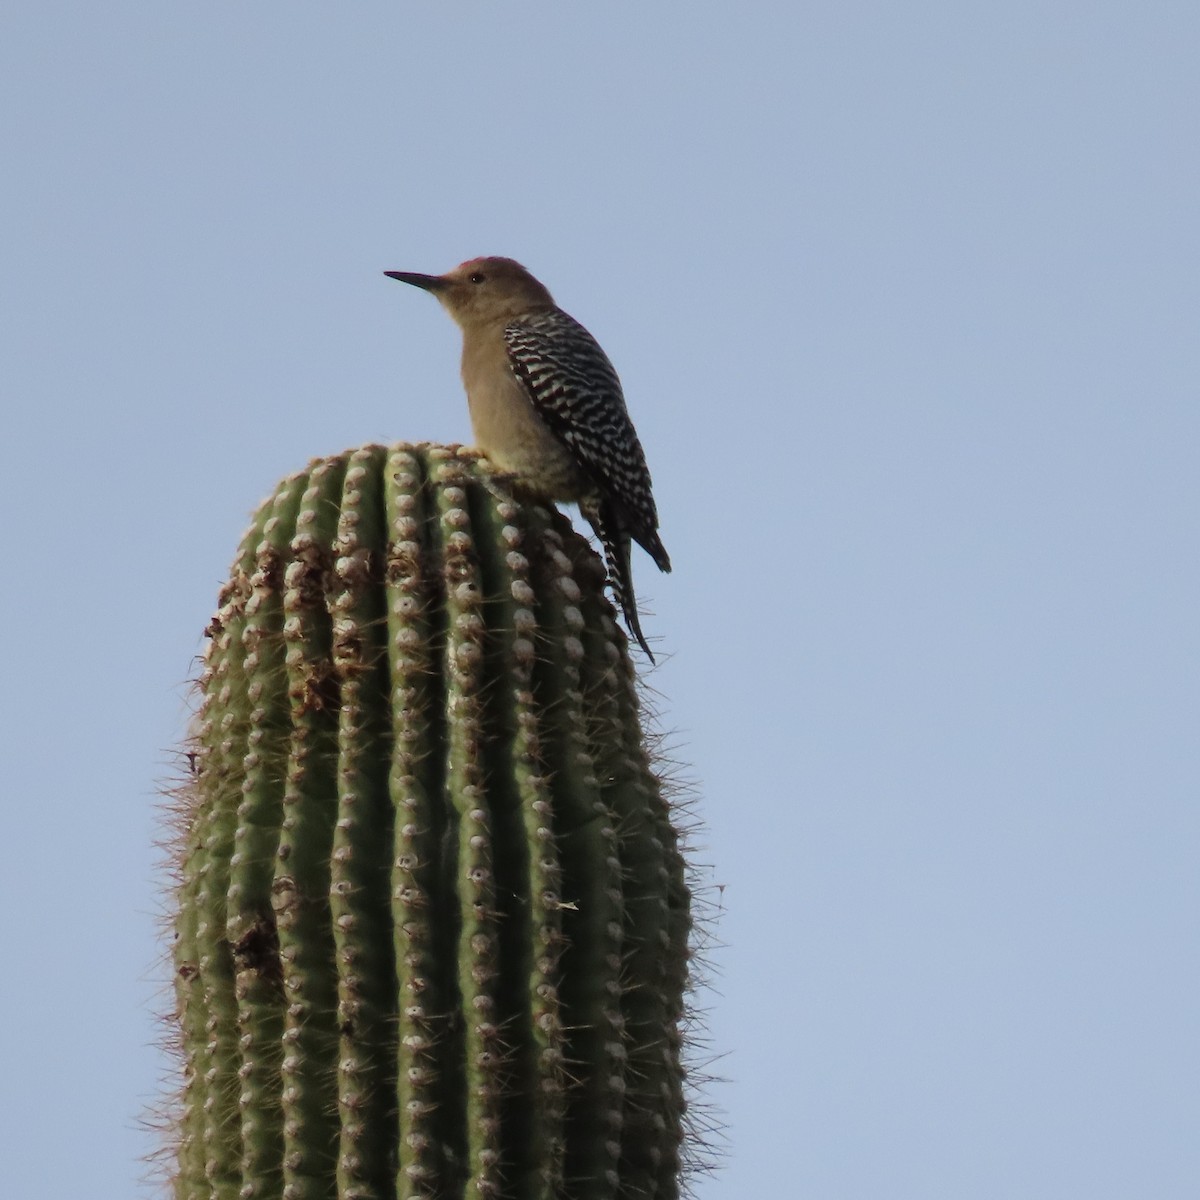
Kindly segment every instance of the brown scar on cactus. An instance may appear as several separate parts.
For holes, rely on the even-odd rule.
[[[527,1200],[675,1200],[713,1160],[720,1129],[700,1096],[702,1031],[693,999],[705,950],[705,900],[683,855],[688,795],[652,755],[651,717],[604,586],[604,564],[562,514],[510,492],[475,450],[403,443],[323,458],[284,480],[253,517],[211,621],[186,769],[169,799],[175,1011],[170,1021],[183,1084],[160,1123],[166,1134],[163,1164],[176,1200],[278,1196],[281,1200]]]

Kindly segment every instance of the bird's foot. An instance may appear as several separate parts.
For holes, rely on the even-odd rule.
[[[480,473],[481,481],[491,494],[499,500],[510,503],[517,499],[520,488],[519,476],[514,473],[501,470],[489,463],[485,455],[479,451],[474,451],[475,455],[488,468]]]

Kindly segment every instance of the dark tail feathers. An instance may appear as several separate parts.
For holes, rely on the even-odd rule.
[[[591,525],[604,550],[609,582],[615,601],[622,611],[627,627],[652,663],[656,661],[642,631],[638,617],[631,568],[631,535],[622,528],[618,515],[611,505],[600,500],[586,501],[580,503],[581,512]],[[670,570],[670,560],[656,532],[651,530],[649,536],[639,541],[664,573]]]

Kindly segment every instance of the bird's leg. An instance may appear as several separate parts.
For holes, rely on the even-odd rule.
[[[460,446],[455,449],[458,457],[465,460],[476,460],[485,468],[482,474],[482,481],[489,491],[499,500],[511,502],[514,498],[514,491],[520,479],[515,473],[501,470],[489,459],[485,451],[476,446]]]
[[[489,492],[499,501],[511,503],[517,498],[520,492],[519,479],[517,474],[496,469],[487,459],[484,453],[476,450],[475,455],[489,468],[481,474],[481,480]]]

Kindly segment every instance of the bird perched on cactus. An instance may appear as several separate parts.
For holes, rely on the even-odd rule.
[[[630,560],[632,540],[644,548],[663,572],[671,571],[670,559],[658,533],[658,516],[644,453],[627,410],[619,378],[606,354],[585,328],[556,305],[549,291],[520,264],[502,256],[471,259],[441,276],[389,270],[385,275],[429,291],[441,302],[463,331],[462,373],[476,443],[492,464],[525,490],[547,500],[576,502],[604,548],[610,585],[631,632],[653,663],[654,659],[638,620]]]

